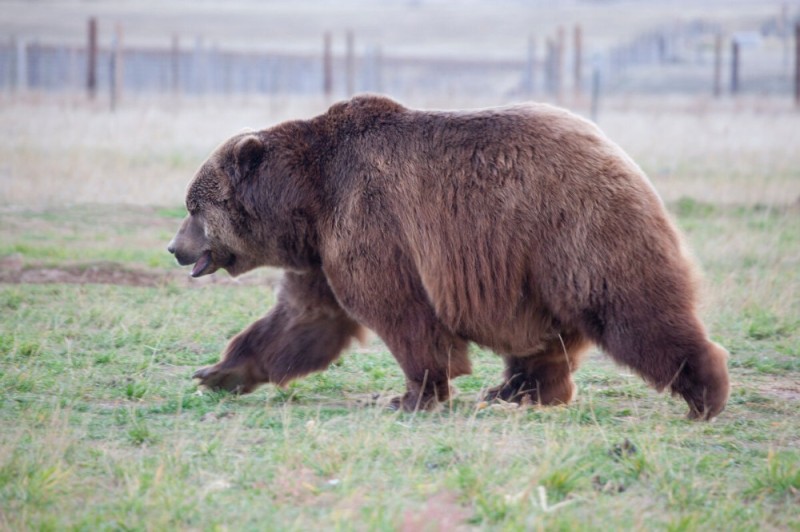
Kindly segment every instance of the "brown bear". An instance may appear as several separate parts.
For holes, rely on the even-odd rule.
[[[234,276],[263,265],[286,269],[275,308],[230,341],[221,361],[194,374],[203,385],[245,393],[266,382],[283,385],[300,376],[327,368],[350,342],[370,328],[385,342],[406,375],[407,392],[391,404],[408,411],[430,408],[451,395],[450,379],[470,373],[467,345],[472,341],[501,355],[506,366],[504,383],[488,391],[488,398],[549,404],[569,403],[575,390],[571,375],[592,342],[659,390],[667,389],[687,400],[692,418],[709,419],[723,411],[728,396],[727,351],[709,339],[697,315],[693,271],[678,234],[656,192],[638,166],[594,125],[567,111],[539,103],[472,111],[417,111],[379,96],[360,96],[332,106],[325,114],[309,120],[290,121],[259,132],[237,135],[220,146],[201,167],[187,189],[186,205],[189,215],[168,247],[181,265],[194,264],[191,276],[207,275],[222,267]]]

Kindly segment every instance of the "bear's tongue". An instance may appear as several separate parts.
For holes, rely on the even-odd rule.
[[[211,251],[205,251],[200,257],[195,264],[192,270],[191,275],[193,277],[198,277],[202,275],[204,270],[206,270],[211,263]]]

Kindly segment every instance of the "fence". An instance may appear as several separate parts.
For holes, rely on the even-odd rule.
[[[0,41],[0,91],[66,91],[111,92],[112,104],[120,93],[171,93],[187,95],[218,94],[282,94],[346,96],[355,92],[384,92],[400,96],[436,96],[543,97],[557,100],[600,92],[585,85],[603,83],[603,92],[652,93],[662,92],[721,95],[725,93],[796,94],[800,103],[800,73],[793,76],[787,55],[792,31],[786,20],[781,27],[765,24],[760,31],[724,37],[716,25],[699,21],[654,30],[606,50],[593,50],[584,58],[584,35],[578,25],[569,34],[561,27],[542,42],[542,53],[538,53],[538,40],[531,36],[517,59],[502,60],[404,57],[388,54],[375,45],[357,50],[355,35],[347,33],[345,54],[334,55],[331,50],[331,34],[324,35],[320,54],[233,51],[206,45],[198,38],[189,46],[173,37],[171,46],[152,48],[123,46],[121,28],[116,28],[110,43],[97,43],[97,25],[91,18],[86,46],[45,45],[16,38]],[[800,28],[798,24],[795,49],[797,68],[800,72]],[[731,82],[725,83],[726,70]]]
[[[177,92],[187,94],[230,93],[276,93],[315,94],[324,90],[323,56],[280,53],[235,52],[200,45],[188,50],[125,48],[119,54],[123,73],[120,89],[124,91],[151,93]],[[354,59],[354,78],[349,82],[354,91],[373,91],[441,93],[459,92],[469,94],[500,90],[514,90],[525,61],[495,61],[385,57],[376,49]],[[0,46],[0,88],[7,90],[38,90],[45,91],[82,90],[86,87],[90,55],[85,47],[43,45],[17,40]],[[110,64],[115,51],[100,46],[97,51],[98,74],[95,85],[98,91],[109,91],[113,77]],[[347,92],[348,79],[334,75],[334,81],[328,91],[337,94]],[[345,72],[346,57],[334,57],[330,59],[332,72]]]

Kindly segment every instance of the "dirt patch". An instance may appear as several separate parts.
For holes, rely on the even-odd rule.
[[[796,402],[800,402],[800,385],[785,383],[778,384],[761,387],[761,393],[775,397],[781,400]]]
[[[405,511],[403,515],[403,522],[400,530],[404,532],[423,530],[445,531],[450,530],[467,530],[466,522],[472,514],[471,510],[460,503],[456,493],[445,491],[432,495],[420,506]]]
[[[37,264],[26,264],[21,258],[12,256],[0,259],[0,283],[11,284],[105,284],[144,287],[162,286],[168,284],[189,287],[200,287],[212,285],[251,285],[274,286],[280,277],[277,272],[259,272],[234,279],[224,274],[219,275],[215,274],[196,279],[191,278],[183,271],[166,272],[162,271],[131,268],[112,262],[79,263],[56,266],[48,266]]]
[[[775,374],[767,376],[748,376],[749,386],[757,390],[759,394],[774,400],[789,402],[800,402],[800,383],[797,379],[797,374],[792,372],[787,372],[783,375]]]
[[[26,267],[16,270],[9,270],[3,269],[0,273],[0,283],[25,284],[44,284],[55,283],[78,284],[109,284],[133,286],[157,286],[168,282],[168,276],[151,272],[116,269],[107,265],[92,265],[87,267],[83,266],[72,266],[55,268],[41,267]]]

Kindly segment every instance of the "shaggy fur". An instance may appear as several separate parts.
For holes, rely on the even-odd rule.
[[[691,265],[663,205],[642,171],[592,124],[563,110],[538,104],[465,112],[414,111],[383,97],[363,96],[332,106],[327,113],[311,120],[287,122],[257,133],[235,136],[215,151],[189,186],[186,203],[190,214],[170,246],[181,264],[196,263],[192,275],[205,275],[221,267],[235,275],[264,264],[287,269],[278,303],[271,312],[232,340],[220,363],[196,372],[203,385],[247,392],[264,381],[279,384],[328,366],[364,327],[374,330],[385,342],[405,373],[408,391],[393,404],[408,410],[431,407],[450,396],[449,380],[471,372],[466,347],[472,341],[500,353],[507,366],[504,383],[488,392],[489,398],[550,404],[570,402],[575,389],[571,377],[588,345],[597,344],[616,361],[631,368],[658,390],[668,389],[688,401],[690,417],[710,419],[724,408],[729,391],[725,349],[710,341],[697,316]]]

